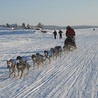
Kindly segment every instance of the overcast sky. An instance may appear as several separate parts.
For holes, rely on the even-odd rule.
[[[0,24],[5,24],[7,23],[12,24],[16,23],[21,25],[24,21],[25,24],[36,25],[40,22],[45,25],[58,25],[62,26],[71,25],[98,25],[98,0],[0,0]]]

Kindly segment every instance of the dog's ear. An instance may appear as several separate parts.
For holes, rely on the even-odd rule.
[[[16,60],[21,59],[23,58],[21,56],[17,56],[16,59]]]

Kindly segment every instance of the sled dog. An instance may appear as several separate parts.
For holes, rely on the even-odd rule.
[[[26,62],[17,62],[17,66],[18,74],[18,77],[21,70],[21,74],[20,77],[21,79],[24,73],[24,70],[27,69],[27,75],[29,73],[29,69],[31,66]]]
[[[28,60],[26,56],[17,56],[16,60],[18,60],[20,62],[27,62],[27,60]]]
[[[11,76],[14,72],[14,78],[16,75],[16,60],[14,59],[9,59],[11,60],[7,60],[7,67],[9,70],[9,74],[10,72],[9,77],[11,77]]]
[[[42,55],[38,53],[36,53],[36,54],[31,56],[32,58],[34,67],[32,68],[34,69],[36,63],[38,67],[39,69],[39,67],[41,64],[41,62],[44,67],[44,64],[43,64],[45,60],[45,57]]]
[[[50,59],[52,56],[52,51],[48,50],[44,50],[44,54],[45,60],[48,59],[49,61],[50,62],[51,62]]]
[[[50,49],[50,52],[51,50],[53,54],[53,58],[56,57],[56,60],[59,55],[61,58],[62,51],[62,47],[60,46],[55,46],[55,47]]]

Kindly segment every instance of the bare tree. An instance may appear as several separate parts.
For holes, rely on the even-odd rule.
[[[6,22],[6,27],[10,27],[11,26],[7,23]]]
[[[30,25],[28,23],[27,25],[27,29],[30,29]]]
[[[26,28],[25,23],[22,23],[22,27],[25,28]]]
[[[43,30],[43,24],[42,24],[39,22],[37,26],[38,28],[42,28]]]

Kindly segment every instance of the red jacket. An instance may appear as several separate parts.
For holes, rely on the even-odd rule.
[[[75,31],[71,28],[70,28],[66,30],[66,38],[67,36],[74,37],[75,35]]]

